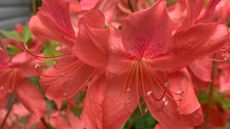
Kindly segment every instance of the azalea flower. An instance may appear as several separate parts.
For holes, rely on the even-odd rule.
[[[227,63],[223,64],[222,63],[219,67],[221,71],[220,76],[219,74],[220,91],[222,92],[229,93],[230,89],[229,90],[230,78],[230,72],[229,68],[230,70],[230,65],[228,61]]]
[[[27,81],[27,78],[30,77],[37,75],[36,71],[34,67],[37,62],[32,58],[30,57],[24,52],[18,54],[11,59],[8,56],[1,48],[0,51],[0,55],[1,59],[0,66],[0,99],[2,103],[5,98],[10,94],[15,92],[17,99],[19,99],[21,103],[25,105],[29,110],[37,115],[37,117],[42,117],[46,112],[45,102],[44,99],[41,94],[37,88]],[[33,100],[36,99],[36,101]]]
[[[226,42],[228,38],[228,30],[224,25],[217,23],[195,23],[199,18],[200,11],[192,12],[195,6],[191,5],[189,9],[189,14],[180,25],[170,19],[166,10],[166,2],[159,0],[152,7],[142,11],[133,13],[124,20],[121,30],[111,29],[110,44],[110,49],[108,65],[107,69],[108,73],[107,77],[103,74],[96,79],[92,80],[86,95],[84,109],[82,115],[82,119],[86,128],[92,128],[99,129],[108,128],[115,129],[120,127],[129,117],[138,104],[141,110],[141,99],[142,97],[152,115],[160,124],[158,127],[173,129],[184,128],[182,129],[192,128],[202,123],[203,118],[199,103],[196,97],[190,75],[185,68],[195,60],[209,54],[222,47]]]
[[[78,21],[78,28],[76,29],[72,26],[71,21],[69,14],[70,4],[68,1],[60,0],[58,2],[50,0],[45,0],[37,15],[31,19],[30,24],[31,29],[35,36],[44,39],[55,40],[60,42],[61,46],[66,46],[64,56],[60,58],[54,66],[47,69],[40,77],[40,83],[45,90],[46,95],[49,99],[54,100],[58,105],[58,107],[61,107],[62,101],[65,100],[70,99],[76,95],[79,91],[85,88],[89,80],[99,72],[103,72],[107,63],[107,44],[106,40],[109,35],[109,30],[105,28],[105,17],[100,11],[96,10],[87,13],[82,16]],[[48,30],[47,32],[41,33],[39,32]],[[49,25],[51,21],[52,22],[52,26]],[[59,16],[65,16],[64,18]],[[73,31],[77,29],[77,32]]]
[[[12,110],[9,115],[8,120],[7,118],[5,128],[19,128],[23,126],[24,126],[25,123],[23,123],[23,119],[27,119],[30,115],[29,111],[20,103],[16,103],[18,104],[14,104],[11,110]],[[0,112],[0,123],[2,123],[5,116],[6,116],[7,112],[7,110],[5,109],[1,109]]]

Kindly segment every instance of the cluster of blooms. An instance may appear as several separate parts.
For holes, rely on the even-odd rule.
[[[228,26],[230,22],[230,1],[224,0],[125,0],[43,0],[42,5],[35,16],[30,19],[29,26],[34,37],[26,42],[22,33],[24,29],[18,25],[17,30],[20,41],[2,39],[0,50],[0,125],[9,128],[24,127],[29,129],[36,128],[41,129],[45,128],[70,129],[117,129],[123,126],[137,107],[142,115],[149,111],[154,119],[158,122],[154,129],[179,129],[206,128],[225,127],[230,117],[230,47]],[[44,44],[51,45],[42,41],[55,41],[59,43],[54,48],[60,55],[44,56]],[[33,84],[30,80],[35,76],[39,76],[39,85]],[[12,46],[18,50],[16,54],[10,54],[8,48]],[[79,115],[74,115],[71,109],[77,109],[83,107]],[[84,96],[82,101],[77,104],[73,101],[80,97]],[[50,111],[51,107],[45,105],[56,105],[55,110]],[[46,61],[54,62],[49,67]]]

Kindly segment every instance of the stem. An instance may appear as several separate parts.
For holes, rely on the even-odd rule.
[[[131,11],[131,12],[135,12],[134,6],[133,5],[131,1],[132,0],[128,0],[128,5]]]
[[[4,127],[6,124],[7,119],[9,116],[13,108],[14,103],[16,102],[16,98],[15,95],[12,95],[12,100],[9,100],[9,107],[7,113],[4,118],[0,127],[0,129],[4,129]]]
[[[49,125],[47,123],[44,118],[43,116],[41,119],[41,121],[46,128],[46,129],[50,129]]]
[[[208,129],[209,115],[210,117],[209,112],[210,114],[210,109],[212,105],[213,100],[214,88],[214,84],[216,69],[217,64],[214,60],[213,62],[211,74],[211,80],[209,88],[209,96],[207,108],[205,114],[205,124],[204,122],[205,126],[204,125],[205,129]]]
[[[36,14],[37,9],[36,8],[36,0],[32,0],[32,13],[35,14]]]

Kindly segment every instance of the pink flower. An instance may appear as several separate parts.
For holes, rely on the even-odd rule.
[[[0,97],[1,103],[10,93],[14,92],[23,105],[26,107],[38,117],[42,117],[46,112],[45,102],[44,99],[37,88],[31,84],[26,80],[29,77],[37,75],[36,71],[34,67],[36,63],[36,61],[23,52],[18,54],[14,57],[11,60],[2,49],[0,49],[0,55],[1,59],[0,66]]]
[[[58,60],[55,66],[48,68],[41,76],[40,83],[45,90],[47,97],[52,100],[55,100],[59,108],[61,105],[63,100],[70,99],[76,95],[79,91],[84,89],[89,80],[93,77],[99,72],[103,72],[107,64],[107,51],[108,44],[107,40],[109,36],[109,30],[104,28],[105,22],[105,17],[100,11],[96,10],[86,13],[78,20],[78,28],[76,29],[72,26],[71,22],[71,18],[69,15],[69,9],[70,9],[68,1],[61,0],[53,2],[52,0],[45,0],[41,8],[38,13],[30,22],[30,26],[34,34],[38,37],[44,39],[55,40],[60,42],[62,46],[66,47],[66,51],[63,57]],[[49,22],[52,22],[52,26],[50,26]],[[69,55],[65,56],[66,52]]]
[[[51,120],[49,120],[53,127],[57,128],[61,128],[60,127],[64,129],[83,129],[83,126],[82,126],[79,118],[75,116],[74,115],[74,114],[68,111],[66,112],[59,112],[53,113],[50,119]]]
[[[138,104],[141,109],[141,99],[142,97],[152,115],[159,123],[162,128],[176,129],[180,128],[189,129],[201,124],[203,120],[202,112],[200,106],[193,89],[193,85],[190,76],[185,68],[195,60],[211,53],[223,46],[228,37],[228,30],[224,25],[216,23],[199,23],[197,21],[201,8],[197,11],[193,12],[195,5],[191,5],[188,12],[190,13],[180,25],[171,20],[166,10],[166,2],[158,0],[151,8],[131,14],[123,22],[121,31],[116,29],[111,29],[110,42],[110,48],[109,59],[107,68],[108,72],[107,76],[103,74],[92,80],[88,89],[82,115],[82,119],[86,128],[104,129],[108,128],[115,129],[120,127],[129,117]],[[200,6],[198,1],[196,4]]]

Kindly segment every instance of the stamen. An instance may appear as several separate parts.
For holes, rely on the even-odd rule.
[[[50,78],[57,77],[57,79],[55,79],[55,80],[51,82],[46,84],[48,86],[55,84],[58,80],[59,81],[61,80],[58,78],[61,77],[63,77],[67,78],[73,74],[71,73],[75,73],[74,72],[79,70],[84,64],[82,63],[83,64],[75,65],[73,66],[68,69],[67,69],[64,71],[63,72],[61,71],[60,75],[59,75],[59,77],[58,77],[58,76],[49,76],[52,77]],[[69,76],[66,76],[67,75]]]
[[[138,106],[141,114],[144,115],[145,114],[142,110],[140,102],[139,89],[139,83],[138,79],[139,81],[138,77],[139,69],[139,64],[137,64],[136,73],[136,95],[138,102]]]
[[[148,76],[149,75],[153,78],[149,80],[156,80],[154,81],[158,84],[156,85],[160,87],[158,88],[162,88],[162,89],[165,93],[167,97],[173,101],[180,101],[183,99],[179,98],[181,99],[176,99],[172,96],[171,92],[172,94],[171,90],[170,90],[166,87],[165,86],[166,83],[168,87],[168,82],[163,83],[163,82],[156,72],[153,72],[151,69],[151,68],[150,64],[146,63],[147,65],[148,66],[149,66],[147,71],[149,71],[149,72]]]
[[[148,91],[147,94],[147,96],[150,96],[152,93],[152,91]]]
[[[57,68],[57,66],[55,65],[52,67],[54,68],[58,71],[61,73],[57,75],[50,75],[44,74],[41,76],[49,78],[60,77],[65,77],[63,76],[69,72],[67,71],[74,71],[74,68],[78,67],[82,67],[81,66],[83,63],[80,61],[79,60],[75,61],[76,62],[69,64],[71,65],[68,65],[65,67],[61,69]]]
[[[167,87],[168,87],[168,82],[165,82],[164,86]]]
[[[167,101],[165,101],[164,104],[164,106],[167,106],[169,102]]]
[[[54,59],[63,57],[68,56],[69,56],[72,54],[66,55],[52,56],[43,56],[37,55],[29,51],[23,42],[23,40],[21,43],[24,51],[31,55],[32,56],[36,58],[45,59]]]
[[[130,89],[130,86],[133,78],[133,75],[134,75],[135,69],[136,68],[136,65],[134,64],[132,65],[132,67],[131,66],[125,78],[123,85],[125,92],[127,89]],[[128,84],[127,83],[128,80],[129,80]],[[127,85],[127,86],[126,86]]]
[[[40,75],[42,72],[42,65],[38,63],[36,63],[34,67],[37,74]]]

